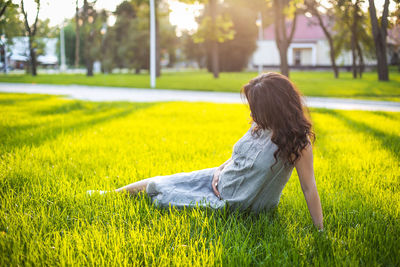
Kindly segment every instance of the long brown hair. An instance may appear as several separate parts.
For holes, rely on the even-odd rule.
[[[278,73],[269,72],[262,74],[251,80],[243,87],[241,92],[246,98],[250,107],[252,119],[256,124],[251,133],[259,134],[262,129],[267,129],[272,131],[271,141],[277,145],[278,149],[274,152],[275,164],[277,163],[277,156],[293,166],[300,156],[301,151],[309,144],[315,140],[315,135],[312,129],[312,125],[305,113],[308,109],[304,107],[301,94],[293,83],[285,76]]]

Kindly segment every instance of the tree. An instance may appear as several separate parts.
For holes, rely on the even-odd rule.
[[[357,39],[356,48],[359,61],[358,67],[359,77],[361,78],[365,68],[365,62],[364,58],[375,58],[375,54],[373,41],[371,25],[369,21],[369,18],[365,12],[361,10],[360,15],[361,13],[360,22],[357,31]]]
[[[25,26],[20,23],[20,17],[19,19],[20,14],[18,10],[18,5],[16,4],[12,4],[10,0],[5,2],[1,0],[0,1],[0,7],[2,11],[2,13],[0,17],[0,30],[1,30],[0,34],[2,35],[4,34],[7,40],[7,42],[10,46],[12,43],[12,38],[24,34],[24,27]]]
[[[335,48],[338,55],[342,50],[351,51],[352,59],[352,68],[353,78],[361,77],[364,70],[364,57],[370,56],[373,42],[370,36],[370,32],[368,18],[365,12],[360,7],[363,1],[364,0],[339,0],[335,1],[331,0],[332,4],[335,8],[336,19],[334,29],[335,33],[334,40]]]
[[[149,9],[148,2],[144,0],[122,1],[113,13],[116,18],[116,23],[112,26],[106,26],[106,20],[109,14],[104,11],[95,11],[93,2],[86,1],[88,6],[85,9],[85,1],[78,12],[80,39],[79,43],[81,48],[79,52],[80,63],[84,63],[89,71],[93,73],[93,61],[100,60],[103,72],[112,72],[114,68],[126,68],[130,70],[134,69],[136,73],[140,73],[141,69],[149,69]],[[160,36],[159,40],[160,44],[160,52],[169,54],[172,64],[177,43],[177,38],[175,32],[175,28],[169,24],[168,13],[162,7],[164,6],[159,6],[158,18],[160,21]],[[70,45],[66,47],[66,53],[67,61],[73,63],[76,58],[76,34],[76,16],[72,18],[64,29],[65,35],[65,39]]]
[[[138,0],[133,1],[123,1],[117,7],[114,13],[116,20],[115,24],[111,27],[109,27],[102,43],[102,63],[106,65],[104,70],[111,71],[113,67],[121,68],[126,68],[130,70],[134,69],[137,74],[143,69],[149,69],[149,7],[147,1]],[[176,46],[176,42],[175,28],[169,24],[168,15],[168,11],[163,10],[163,6],[159,6],[157,16],[160,22],[159,27],[159,36],[158,40],[160,53],[168,54],[172,62],[174,55]]]
[[[122,68],[135,69],[135,73],[140,73],[141,69],[149,69],[149,8],[147,4],[142,1],[138,1],[132,2],[124,1],[119,5],[118,5],[114,14],[116,17],[116,21],[113,27],[110,27],[105,37],[104,44],[107,65]]]
[[[265,1],[259,1],[258,6],[255,0],[250,2],[246,0],[225,0],[224,4],[222,7],[222,12],[229,14],[233,25],[232,28],[235,33],[233,40],[227,40],[219,45],[219,65],[221,71],[240,71],[247,66],[249,58],[253,53],[257,47],[256,39],[257,41],[258,32],[256,24],[256,19],[259,12],[265,5]],[[209,63],[207,67],[211,67]]]
[[[6,63],[7,59],[8,50],[8,46],[13,44],[13,37],[22,35],[24,31],[23,26],[20,22],[19,18],[18,5],[14,4],[10,1],[6,1],[0,0],[0,35],[5,36],[6,40],[2,40],[0,50],[1,60],[4,61],[4,72],[7,73]]]
[[[289,77],[289,67],[288,63],[287,54],[289,46],[292,41],[296,26],[297,10],[296,1],[286,0],[273,0],[274,19],[275,35],[275,39],[277,47],[279,51],[280,59],[280,72],[285,76]],[[287,33],[287,25],[286,18],[290,10],[293,15],[293,18],[290,24],[289,29],[289,36]]]
[[[214,78],[218,78],[219,76],[219,65],[218,52],[218,48],[217,37],[216,39],[215,37],[211,39],[212,67]],[[217,5],[216,0],[209,0],[209,9],[211,20],[211,27],[215,29],[216,24],[216,17],[217,9],[216,11]],[[216,30],[214,29],[213,29],[214,32]]]
[[[99,58],[100,49],[101,43],[101,29],[103,25],[106,21],[106,12],[97,12],[94,7],[95,1],[90,3],[86,0],[84,0],[83,4],[82,15],[82,24],[81,28],[83,36],[82,41],[83,41],[84,55],[85,63],[87,71],[86,74],[88,76],[93,76],[93,65],[95,60]]]
[[[65,48],[66,64],[72,66],[75,64],[76,54],[76,39],[75,22],[75,18],[67,22],[67,23],[64,28],[64,33],[65,43],[70,45],[66,45]]]
[[[176,50],[178,47],[178,42],[179,42],[178,38],[176,34],[176,26],[171,25],[169,22],[169,18],[168,13],[163,13],[166,15],[161,15],[161,13],[159,13],[159,17],[158,19],[160,23],[159,32],[160,30],[160,35],[159,39],[160,45],[160,56],[168,57],[168,63],[167,67],[173,67],[176,61]]]
[[[76,62],[76,38],[79,38],[79,43],[80,43],[79,47],[78,62],[78,67],[86,64],[84,60],[85,56],[84,51],[82,48],[84,45],[83,36],[84,38],[84,33],[82,30],[82,24],[81,15],[82,9],[80,9],[79,17],[80,19],[80,33],[77,37],[76,32],[76,16],[66,21],[66,25],[64,27],[64,36],[66,45],[65,48],[66,61],[68,66],[74,66]],[[100,56],[96,55],[96,59]]]
[[[225,13],[217,15],[217,7],[216,0],[211,0],[207,6],[206,4],[206,9],[197,31],[193,36],[195,43],[205,43],[205,46],[209,48],[208,59],[208,63],[209,61],[211,66],[210,70],[212,71],[214,78],[218,78],[220,70],[219,61],[219,45],[223,43],[228,40],[232,40],[235,36],[235,32],[233,29],[233,23],[229,14]]]
[[[11,0],[3,1],[5,0],[0,0],[0,19],[1,19],[7,8],[8,7],[12,5],[12,1]]]
[[[373,0],[369,0],[369,11],[371,22],[373,36],[375,47],[377,62],[378,79],[381,81],[389,81],[389,74],[387,61],[386,54],[386,42],[388,22],[388,14],[389,0],[385,0],[383,7],[382,17],[380,19],[380,23],[379,23],[376,12],[375,4]]]
[[[131,46],[132,56],[134,59],[132,63],[136,73],[139,73],[141,69],[150,69],[150,49],[149,21],[149,8],[143,4],[138,10],[138,15],[136,19],[132,21],[128,29],[132,34],[127,36],[127,41]]]
[[[205,64],[206,51],[204,43],[198,43],[194,42],[193,37],[188,31],[183,31],[180,39],[181,45],[183,52],[186,61],[192,61],[196,62],[198,67],[203,69],[206,65]]]
[[[115,54],[115,65],[119,68],[130,68],[134,67],[135,63],[135,56],[137,51],[135,51],[134,45],[130,39],[134,35],[138,34],[138,29],[134,29],[130,26],[137,17],[137,13],[138,9],[143,8],[143,4],[138,6],[134,5],[131,2],[125,1],[118,5],[114,14],[116,17],[116,21],[114,26],[110,29],[106,39],[109,47],[114,45],[116,53]],[[110,40],[111,34],[115,35],[116,44],[112,44],[112,41]],[[138,71],[140,71],[140,66],[138,66]]]
[[[75,7],[76,10],[75,15],[75,59],[74,64],[76,69],[77,68],[79,67],[80,57],[80,25],[81,19],[80,21],[79,11],[78,0],[76,0]]]
[[[205,12],[199,26],[198,30],[194,36],[194,41],[198,43],[206,42],[210,45],[211,49],[211,67],[213,74],[214,78],[219,78],[219,59],[218,44],[226,41],[227,40],[233,40],[235,32],[232,28],[233,24],[230,18],[229,14],[220,15],[218,11],[219,7],[216,0],[202,0],[197,2],[205,3]],[[182,2],[191,3],[196,2],[195,0],[179,0]]]
[[[90,56],[90,42],[88,34],[89,35],[94,34],[91,31],[90,26],[86,26],[90,23],[93,23],[93,16],[89,16],[89,9],[91,8],[94,13],[94,8],[93,8],[89,5],[88,0],[84,0],[83,6],[82,23],[82,27],[85,31],[83,36],[84,43],[85,59],[85,63],[87,71],[86,75],[89,76],[93,76],[93,61]],[[88,18],[90,17],[91,19]]]
[[[349,14],[350,18],[345,21],[348,21],[348,25],[351,33],[351,40],[352,62],[352,66],[353,78],[357,78],[357,54],[358,52],[358,57],[360,60],[360,65],[361,65],[359,74],[362,75],[361,73],[363,62],[363,57],[361,52],[359,48],[358,39],[358,27],[361,16],[359,14],[361,1],[359,0],[355,0],[355,1],[354,5],[351,0],[347,1],[347,5],[348,4],[345,8],[345,12],[351,12],[351,14]]]
[[[101,46],[101,62],[102,72],[105,73],[112,73],[113,70],[116,66],[115,62],[117,45],[116,38],[116,32],[113,28],[109,28],[105,34]]]
[[[321,27],[328,42],[330,50],[330,59],[335,78],[339,78],[339,70],[336,64],[336,60],[337,53],[335,49],[333,37],[331,31],[333,26],[328,24],[333,21],[333,17],[332,10],[325,7],[321,4],[321,1],[315,0],[305,0],[305,4],[307,9],[313,16],[317,18],[319,26]],[[325,22],[323,16],[320,11],[320,8],[324,10]]]
[[[24,7],[24,0],[21,0],[21,7],[22,13],[24,17],[24,21],[26,32],[28,36],[29,42],[29,51],[31,70],[32,75],[35,76],[37,75],[37,65],[36,54],[36,50],[34,46],[34,40],[37,30],[37,26],[38,18],[40,7],[40,0],[35,0],[37,8],[36,9],[36,14],[35,19],[32,25],[30,25],[28,19],[28,15]]]

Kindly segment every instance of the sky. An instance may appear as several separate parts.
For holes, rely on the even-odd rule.
[[[176,25],[178,32],[185,30],[193,31],[197,29],[197,24],[194,17],[199,15],[202,8],[201,4],[189,5],[182,3],[177,0],[167,0],[170,6],[171,11],[170,16],[170,21],[172,25]],[[50,26],[60,25],[66,18],[72,18],[75,13],[75,0],[41,0],[41,7],[39,16],[42,19],[50,18]],[[114,11],[117,5],[124,0],[97,0],[95,7],[101,9],[106,9],[112,11]],[[33,0],[24,0],[25,6],[29,16],[29,10],[35,11],[36,6]],[[384,0],[375,0],[375,5],[378,10],[382,8]],[[110,18],[109,24],[113,24],[116,19]],[[391,9],[394,8],[394,2],[391,0]],[[20,4],[20,0],[13,0],[16,4]],[[81,7],[83,0],[78,0]],[[366,3],[364,7],[365,8],[369,7]]]

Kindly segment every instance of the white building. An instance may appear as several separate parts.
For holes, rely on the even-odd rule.
[[[300,68],[330,68],[331,66],[329,44],[324,34],[315,17],[308,17],[304,15],[299,15],[297,18],[296,26],[293,38],[288,50],[288,62],[291,67]],[[250,66],[255,67],[261,64],[265,67],[277,68],[280,64],[279,52],[276,45],[275,38],[275,30],[273,24],[263,30],[263,40],[257,42],[258,47],[250,60]],[[336,65],[344,67],[351,66],[352,62],[352,56],[350,51],[341,53],[336,60]],[[366,58],[364,60],[366,65],[375,65],[377,61]],[[287,23],[288,34],[289,36],[290,23]]]
[[[9,48],[10,52],[9,53],[9,59],[10,63],[13,68],[24,68],[25,64],[29,64],[29,46],[28,37],[13,37],[13,44]],[[49,66],[58,66],[57,47],[58,38],[39,38],[44,44],[44,54],[37,57],[37,60],[40,65]]]

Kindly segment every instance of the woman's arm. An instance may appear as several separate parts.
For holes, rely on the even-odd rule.
[[[299,178],[302,190],[304,194],[308,207],[311,216],[313,220],[315,226],[321,230],[323,230],[323,217],[320,199],[317,189],[314,175],[312,146],[308,145],[301,153],[300,158],[296,161],[295,165]]]
[[[219,176],[222,171],[227,164],[233,159],[231,158],[229,158],[229,159],[216,169],[216,170],[213,177],[212,182],[212,188],[214,192],[214,193],[217,197],[221,199],[220,193],[219,192],[217,188],[217,185],[219,180]]]
[[[220,166],[218,168],[219,171],[222,171],[227,164],[233,159],[231,158],[230,158]]]

